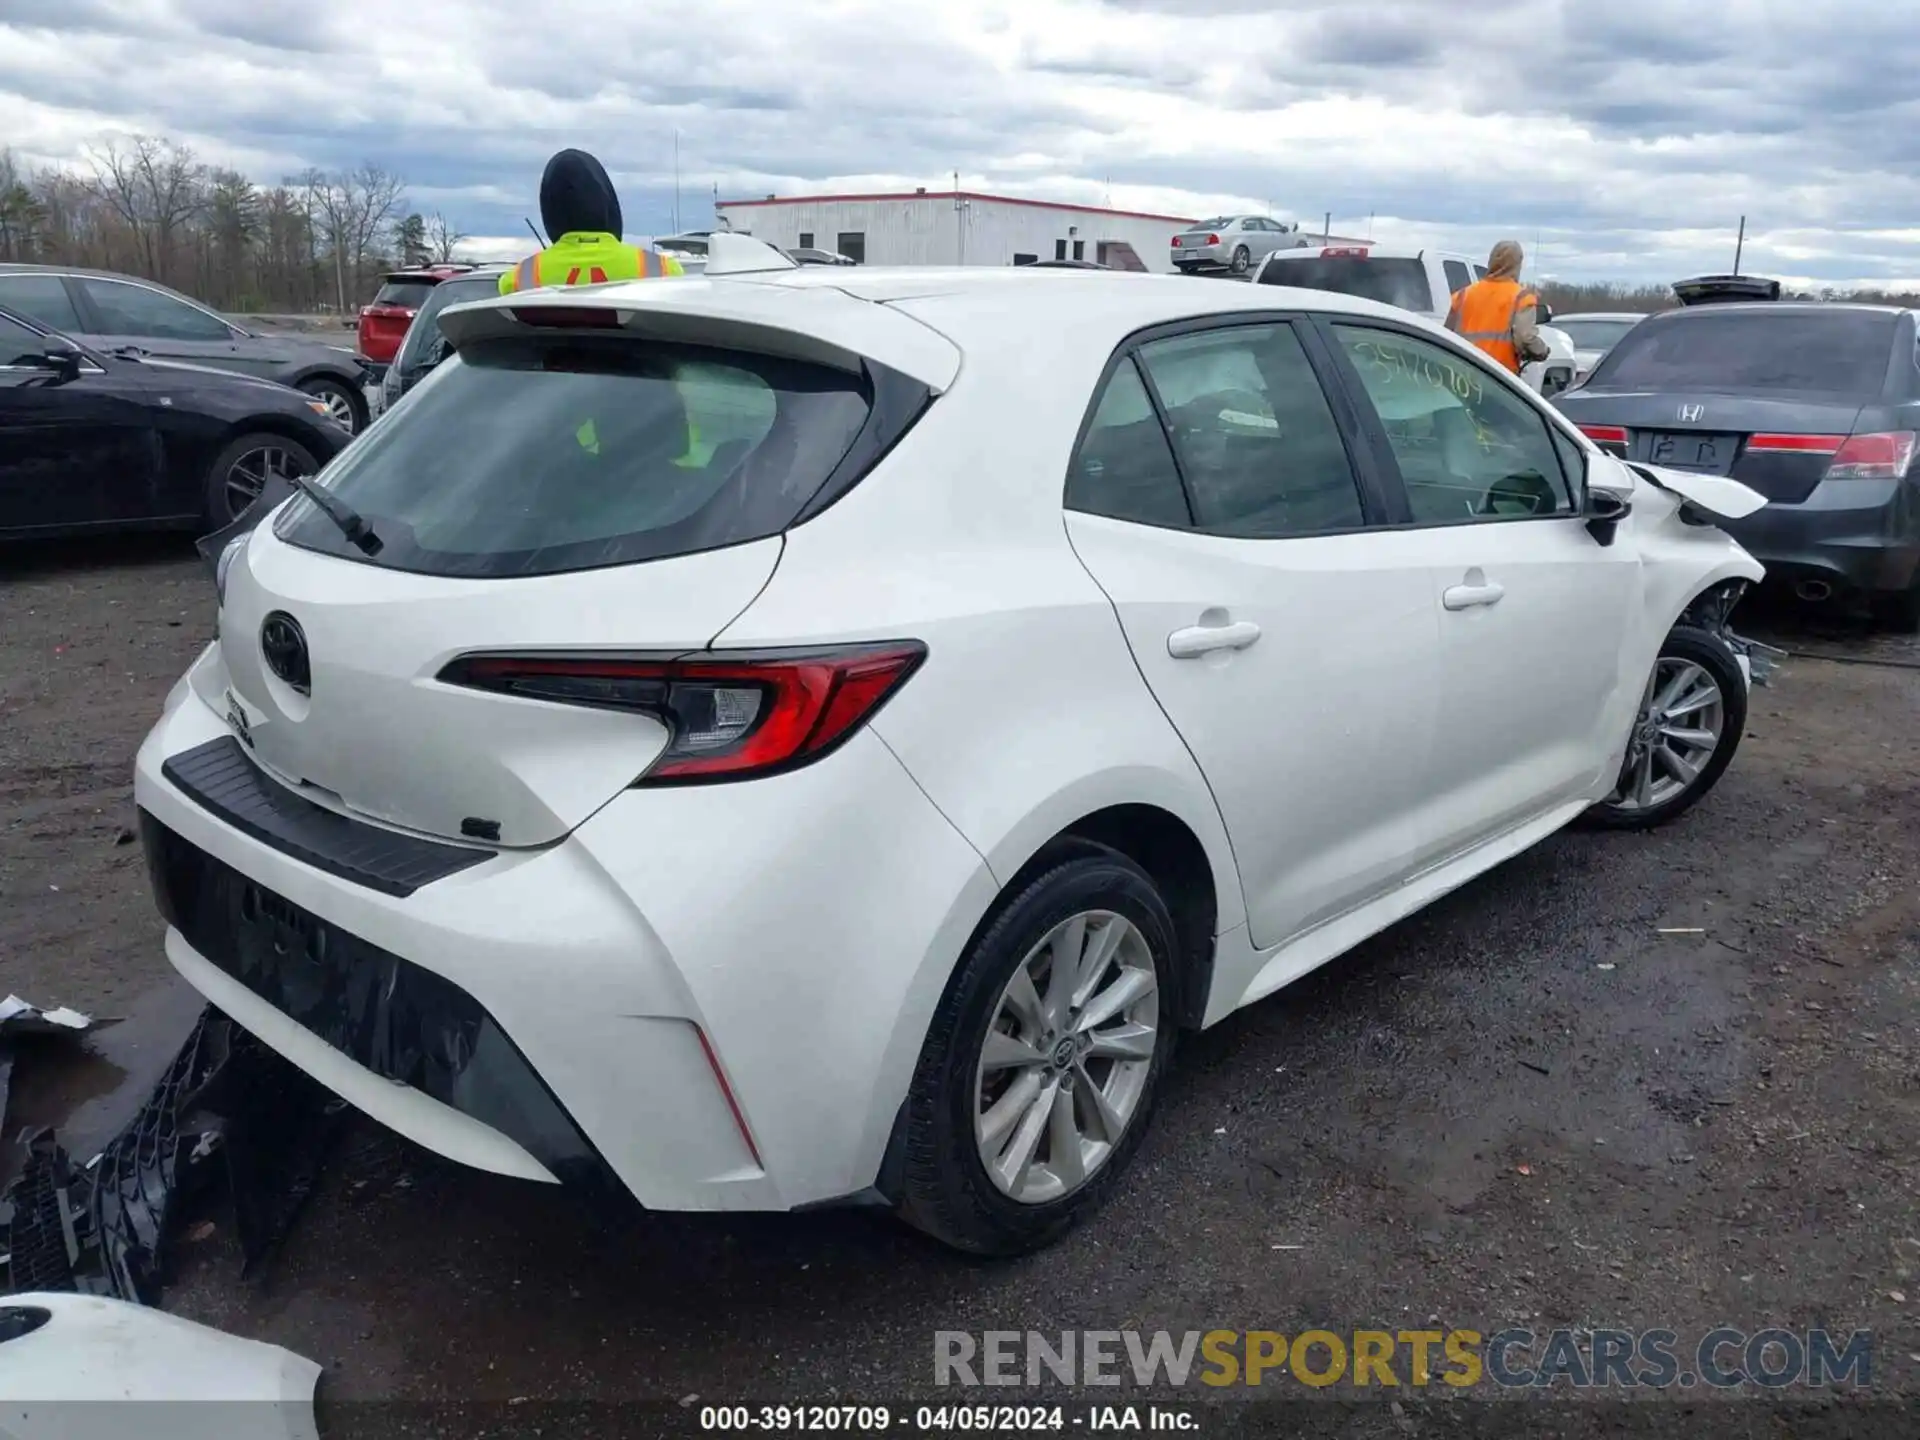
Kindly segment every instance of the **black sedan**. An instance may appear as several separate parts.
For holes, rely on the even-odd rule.
[[[138,355],[95,351],[0,307],[0,539],[129,528],[174,528],[200,532],[226,524],[259,494],[271,476],[312,475],[351,441],[351,433],[331,418],[326,401],[274,383]]]
[[[1913,462],[1920,437],[1920,335],[1914,311],[1865,304],[1731,301],[1715,289],[1711,295],[1684,296],[1686,308],[1649,316],[1619,340],[1584,385],[1555,397],[1555,404],[1591,438],[1623,458],[1683,470],[1730,476],[1764,495],[1770,503],[1744,520],[1719,522],[1778,579],[1809,603],[1866,603],[1886,627],[1910,633],[1920,629],[1920,467]]]
[[[156,357],[260,378],[297,388],[326,403],[340,424],[356,432],[369,418],[364,389],[373,375],[349,347],[300,334],[254,332],[155,282],[110,272],[18,263],[0,264],[0,307],[109,353],[129,343]]]

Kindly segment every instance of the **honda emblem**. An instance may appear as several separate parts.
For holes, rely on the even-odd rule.
[[[1678,419],[1684,423],[1696,423],[1702,418],[1704,407],[1699,404],[1681,404],[1678,409]]]

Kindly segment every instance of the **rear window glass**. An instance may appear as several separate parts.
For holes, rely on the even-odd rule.
[[[1577,350],[1605,349],[1615,344],[1639,322],[1630,320],[1554,320],[1552,324],[1567,335]]]
[[[1662,390],[1676,388],[1728,393],[1754,390],[1842,394],[1878,393],[1888,368],[1897,319],[1896,315],[1808,306],[1735,311],[1689,310],[1653,317],[1632,328],[1604,357],[1587,386],[1589,390]]]
[[[1219,216],[1197,221],[1187,228],[1191,230],[1212,230],[1230,228],[1234,223],[1235,217],[1227,216]]]
[[[861,377],[826,367],[731,351],[614,339],[515,337],[471,344],[430,374],[386,423],[372,427],[327,470],[328,487],[369,521],[384,547],[367,558],[303,497],[294,499],[275,528],[287,542],[392,569],[428,574],[489,577],[554,573],[691,553],[777,534],[793,522],[851,446],[869,415],[871,398]]]
[[[389,281],[382,285],[374,300],[375,304],[398,306],[416,309],[423,303],[437,286],[432,282],[417,280]]]
[[[1264,283],[1345,294],[1423,313],[1433,311],[1434,305],[1424,262],[1417,259],[1378,259],[1356,256],[1310,256],[1277,260],[1264,268],[1259,279]]]

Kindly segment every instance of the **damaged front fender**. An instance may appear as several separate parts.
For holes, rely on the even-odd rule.
[[[1632,462],[1627,467],[1637,475],[1657,487],[1679,496],[1684,503],[1719,519],[1741,519],[1763,508],[1767,501],[1759,492],[1731,478],[1674,470],[1669,468]]]

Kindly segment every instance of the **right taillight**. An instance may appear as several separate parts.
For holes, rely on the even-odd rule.
[[[1578,428],[1589,438],[1600,444],[1612,444],[1624,446],[1628,440],[1628,433],[1625,427],[1608,425],[1582,424]]]
[[[669,743],[636,785],[678,784],[739,779],[797,768],[829,753],[867,722],[925,659],[925,645],[904,640],[825,651],[710,652],[669,658],[472,655],[452,660],[438,675],[442,682],[538,701],[629,711],[650,716],[670,731]]]
[[[1896,431],[1850,435],[1834,454],[1825,473],[1825,478],[1902,479],[1908,474],[1920,436],[1912,431]]]

